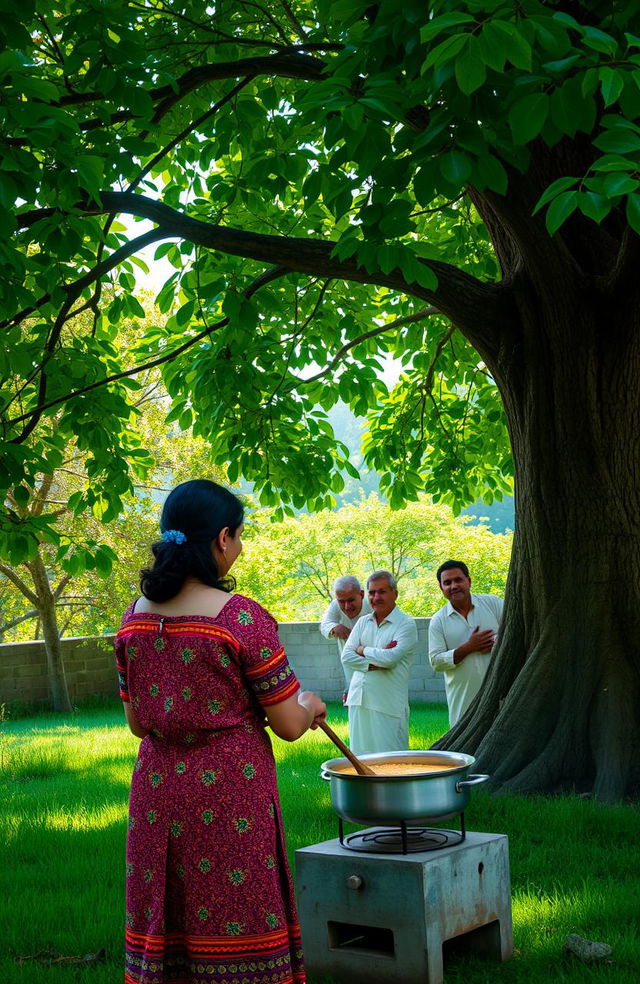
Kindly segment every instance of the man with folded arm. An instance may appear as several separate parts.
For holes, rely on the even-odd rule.
[[[372,612],[358,620],[345,644],[342,655],[342,663],[352,674],[347,697],[350,748],[357,754],[408,749],[409,702],[408,698],[410,670],[414,657],[417,640],[415,620],[403,612],[395,605],[398,595],[396,579],[389,571],[379,570],[370,575],[367,581],[368,597]]]

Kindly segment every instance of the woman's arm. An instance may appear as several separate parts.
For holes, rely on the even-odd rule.
[[[128,726],[134,735],[140,738],[144,738],[149,732],[141,727],[137,720],[135,713],[129,701],[123,701],[124,711]]]
[[[315,694],[304,690],[276,704],[269,705],[265,710],[268,723],[273,732],[279,737],[287,741],[295,741],[310,728],[315,729],[318,725],[318,721],[326,719],[326,704]]]

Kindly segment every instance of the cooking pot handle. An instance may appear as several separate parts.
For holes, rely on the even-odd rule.
[[[331,773],[321,768],[320,773],[321,779],[325,780],[326,781],[330,781],[331,777]]]
[[[462,787],[478,785],[485,782],[490,779],[490,775],[480,774],[470,775],[467,780],[461,780],[456,783],[456,792],[460,792]]]

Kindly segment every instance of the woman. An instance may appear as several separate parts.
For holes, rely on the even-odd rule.
[[[126,984],[285,984],[305,981],[292,885],[286,859],[273,756],[265,724],[284,740],[294,741],[326,715],[326,708],[319,696],[301,691],[280,644],[274,619],[259,604],[239,594],[230,594],[234,582],[226,575],[242,550],[243,506],[233,494],[209,480],[181,483],[167,498],[161,518],[162,541],[153,545],[155,563],[141,574],[142,596],[128,608],[116,639],[117,664],[126,717],[132,732],[142,739],[132,781],[127,852]]]

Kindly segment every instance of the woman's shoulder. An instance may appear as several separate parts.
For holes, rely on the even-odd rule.
[[[257,601],[247,595],[240,594],[239,592],[236,592],[231,595],[231,600],[234,602],[235,606],[250,612],[259,612],[263,615],[268,615],[269,618],[273,618],[273,615]],[[232,604],[230,600],[229,605]]]
[[[138,603],[140,599],[137,598],[130,602],[130,603],[124,612],[121,619],[121,626],[130,618],[135,615],[135,610]]]
[[[275,623],[275,619],[260,603],[249,597],[235,592],[228,603],[224,607],[222,611],[229,614],[233,613],[239,624],[251,624],[258,619],[263,621],[266,620]]]

